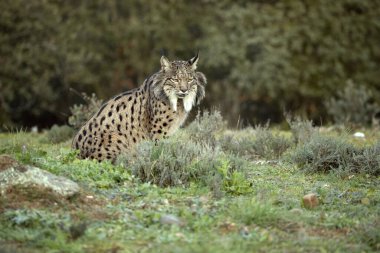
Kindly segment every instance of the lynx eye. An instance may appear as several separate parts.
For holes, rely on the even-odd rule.
[[[174,82],[178,82],[179,81],[178,78],[169,78],[170,81]]]
[[[188,80],[189,83],[192,83],[194,80],[194,78],[190,77]]]

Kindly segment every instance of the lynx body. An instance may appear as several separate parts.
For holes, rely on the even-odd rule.
[[[83,125],[74,138],[72,144],[72,148],[80,150],[80,157],[85,158],[96,159],[100,161],[106,159],[115,160],[117,156],[125,152],[130,152],[134,145],[145,139],[156,140],[171,135],[183,124],[190,110],[204,98],[206,81],[204,74],[196,71],[198,59],[198,55],[188,61],[170,61],[164,56],[161,57],[161,68],[162,69],[145,80],[142,86],[115,96],[103,105],[96,114]]]

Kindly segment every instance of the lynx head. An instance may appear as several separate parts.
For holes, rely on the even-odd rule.
[[[160,85],[156,86],[155,95],[161,98],[165,98],[169,100],[172,110],[177,111],[177,102],[182,102],[186,112],[188,112],[192,109],[193,105],[198,104],[204,98],[205,94],[206,77],[200,72],[196,72],[199,57],[198,54],[196,56],[187,61],[170,61],[164,56],[162,56],[160,62],[161,62],[160,79],[161,80]]]

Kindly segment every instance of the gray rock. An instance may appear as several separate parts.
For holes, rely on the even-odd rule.
[[[160,217],[160,223],[163,224],[174,225],[183,226],[185,224],[181,219],[174,215],[169,214],[165,214]]]
[[[7,155],[0,155],[0,190],[1,194],[4,194],[5,190],[10,187],[15,185],[30,186],[38,186],[50,189],[54,192],[64,197],[69,197],[74,195],[78,193],[80,189],[78,184],[66,178],[52,174],[48,172],[33,166],[19,164],[18,162],[11,157]]]

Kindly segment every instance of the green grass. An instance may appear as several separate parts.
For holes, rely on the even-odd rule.
[[[54,144],[46,142],[47,133],[39,134],[26,133],[0,134],[0,153],[11,155],[21,162],[34,165],[56,174],[67,177],[79,183],[83,189],[78,198],[59,200],[54,206],[54,198],[46,205],[34,196],[31,204],[26,197],[28,192],[21,188],[10,199],[5,195],[0,195],[0,251],[5,252],[375,252],[380,250],[380,184],[378,176],[357,172],[341,174],[333,171],[305,171],[289,159],[303,143],[297,144],[286,141],[287,151],[269,155],[270,160],[280,156],[274,163],[259,163],[254,160],[267,155],[247,154],[240,150],[252,144],[259,145],[254,139],[254,130],[228,131],[217,129],[215,136],[210,136],[214,130],[205,131],[201,142],[191,138],[187,147],[175,141],[185,141],[191,131],[197,131],[197,125],[193,125],[189,130],[181,131],[178,135],[155,146],[146,145],[142,152],[149,157],[127,162],[122,158],[116,166],[106,162],[98,163],[94,161],[78,160],[75,152],[70,150],[70,141]],[[179,176],[191,169],[193,174],[182,177],[183,183],[166,184],[160,187],[156,178],[164,177],[160,168],[169,165]],[[320,205],[313,209],[302,208],[302,197],[310,192],[317,193]],[[162,224],[159,218],[171,214],[183,221],[180,225]],[[360,142],[360,148],[372,145],[377,142],[378,135],[367,129],[369,138]],[[233,139],[236,134],[242,146],[234,145],[230,151],[226,146],[226,135]],[[149,171],[151,178],[138,178],[140,168],[147,169],[147,164],[153,169]],[[277,140],[290,140],[290,133],[277,133],[270,135]],[[207,148],[209,154],[197,153],[196,148]],[[185,150],[178,164],[172,163],[180,154],[181,149]],[[218,159],[213,162],[208,158],[213,155]],[[334,132],[334,138],[341,134]],[[352,139],[349,143],[359,142]]]

